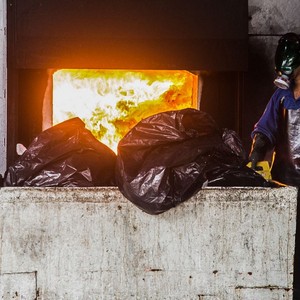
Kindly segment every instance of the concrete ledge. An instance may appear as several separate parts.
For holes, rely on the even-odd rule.
[[[276,188],[206,188],[184,203],[158,216],[148,215],[140,210],[123,197],[117,188],[0,188],[0,298],[32,299],[32,293],[36,294],[37,299],[57,300],[120,299],[181,299],[202,299],[206,300],[225,299],[292,299],[293,262],[296,221],[297,189],[292,187]]]

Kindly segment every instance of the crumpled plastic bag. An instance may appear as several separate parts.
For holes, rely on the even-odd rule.
[[[268,182],[260,175],[246,166],[246,153],[238,136],[234,131],[230,130],[219,129],[216,123],[209,114],[195,109],[183,109],[183,110],[164,112],[146,118],[133,127],[119,143],[116,167],[116,177],[117,185],[122,194],[140,209],[150,214],[159,214],[164,212],[188,199],[204,186],[269,186]]]
[[[74,118],[56,125],[44,131],[36,137],[26,150],[17,160],[13,165],[9,167],[5,173],[4,180],[4,186],[23,186],[46,187],[76,187],[105,186],[115,185],[115,180],[114,173],[116,158],[116,154],[110,149],[95,138],[90,131],[86,129],[82,120],[78,118]]]

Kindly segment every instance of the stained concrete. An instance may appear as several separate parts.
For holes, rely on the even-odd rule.
[[[289,187],[275,189],[263,188],[206,188],[184,203],[160,215],[155,216],[144,213],[123,197],[117,188],[0,188],[0,299],[31,299],[34,292],[38,300],[137,299],[188,299],[222,299],[226,300],[241,299],[292,299],[293,263],[297,189]]]

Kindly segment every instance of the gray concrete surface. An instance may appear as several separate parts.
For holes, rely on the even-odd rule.
[[[286,187],[277,189],[255,188],[206,188],[181,205],[158,216],[148,215],[137,208],[121,195],[117,188],[0,188],[0,299],[76,300],[101,299],[140,299],[217,300],[292,299],[293,263],[297,188]]]

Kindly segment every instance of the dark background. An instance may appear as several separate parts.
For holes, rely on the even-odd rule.
[[[48,69],[76,68],[116,69],[188,70],[194,72],[199,72],[204,83],[203,88],[200,109],[210,113],[220,126],[235,129],[238,133],[242,133],[243,118],[242,114],[245,73],[248,67],[248,3],[244,0],[211,1],[155,0],[148,1],[132,0],[123,1],[117,0],[104,1],[90,0],[85,2],[78,0],[28,0],[24,1],[8,0],[8,133],[8,165],[16,159],[15,148],[16,143],[22,143],[26,146],[42,131],[42,102],[46,86]]]
[[[24,1],[8,0],[8,162],[15,160],[15,144],[20,142],[26,145],[41,131],[41,108],[47,77],[47,68],[153,69],[183,69],[200,72],[204,82],[200,108],[212,115],[220,126],[236,130],[242,139],[246,150],[250,150],[251,143],[250,134],[255,123],[262,113],[275,88],[273,81],[275,77],[273,58],[279,37],[288,31],[300,31],[300,22],[297,12],[300,5],[292,2],[284,3],[284,8],[280,1],[232,0],[221,1],[197,0],[185,1],[181,0],[123,1],[117,0],[103,1],[91,0],[86,2],[77,0],[28,0]]]

